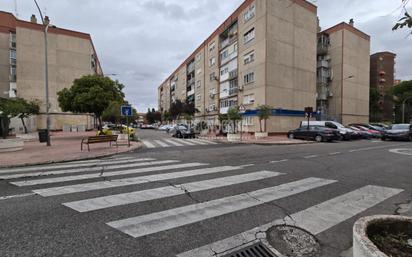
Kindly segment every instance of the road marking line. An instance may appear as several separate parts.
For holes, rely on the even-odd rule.
[[[142,143],[148,148],[156,148],[156,146],[150,142],[146,140],[141,140]]]
[[[411,148],[407,149],[409,148],[403,148],[399,149],[390,149],[389,152],[397,154],[406,155],[412,156],[412,150]]]
[[[54,183],[81,180],[97,178],[103,178],[117,176],[122,175],[126,175],[144,173],[154,171],[159,171],[171,169],[183,168],[200,166],[206,164],[196,163],[188,163],[184,164],[178,164],[161,166],[149,167],[144,168],[123,170],[119,171],[107,172],[97,172],[97,173],[72,176],[58,177],[41,179],[27,180],[14,182],[10,182],[10,183],[20,187],[37,185]],[[171,160],[165,161],[159,161],[155,163],[151,164],[152,165],[169,164],[173,163],[177,163],[179,161]]]
[[[342,153],[340,152],[332,152],[334,153],[329,153],[330,156],[338,155]]]
[[[305,229],[315,235],[327,230],[342,222],[349,219],[386,200],[402,192],[404,190],[375,186],[366,186],[340,196],[334,198],[291,215],[291,218],[279,219],[264,225],[252,229],[228,238],[176,255],[179,257],[205,257],[214,256],[214,252],[227,253],[232,249],[240,245],[253,242],[258,234],[265,237],[265,233],[258,233],[267,230],[272,226],[284,224],[290,224]]]
[[[182,139],[174,139],[172,140],[177,141],[183,144],[192,146],[195,145],[194,143],[190,142],[186,141],[188,140]]]
[[[349,152],[353,152],[366,151],[370,150],[381,149],[385,148],[401,146],[407,145],[409,145],[404,143],[402,144],[396,144],[388,145],[384,145],[373,147],[362,148],[349,150]]]
[[[90,191],[110,188],[119,187],[149,183],[158,183],[169,184],[166,182],[158,182],[161,181],[179,178],[196,176],[217,173],[236,170],[244,168],[240,166],[219,166],[221,167],[216,167],[199,169],[177,172],[168,173],[138,177],[96,182],[87,183],[65,186],[34,190],[32,191],[44,197],[51,196],[67,194]]]
[[[147,158],[139,159],[135,158],[133,159],[127,159],[115,160],[117,159],[109,160],[96,160],[85,163],[81,162],[82,163],[72,162],[69,164],[66,163],[62,164],[49,164],[46,166],[34,166],[19,168],[10,169],[6,169],[0,170],[0,174],[16,173],[16,174],[20,172],[41,171],[46,170],[48,171],[53,170],[58,170],[66,168],[72,168],[89,167],[107,165],[111,165],[131,163],[140,161],[151,160],[155,160],[151,158]]]
[[[168,139],[165,139],[163,140],[175,146],[183,146],[183,144],[181,144],[172,140]]]
[[[217,142],[209,141],[210,140],[200,139],[199,138],[197,139],[196,140],[207,143],[208,144],[212,144],[214,145],[219,144]]]
[[[101,197],[65,203],[62,204],[79,212],[85,212],[98,210],[106,208],[124,205],[158,199],[179,195],[183,195],[187,192],[191,193],[213,189],[233,185],[275,177],[283,174],[282,173],[267,171],[262,171],[258,172],[214,179],[200,181],[184,184],[146,190]]]
[[[120,165],[114,166],[115,165],[109,166],[105,166],[107,167],[101,166],[77,169],[63,170],[47,171],[27,173],[21,173],[9,175],[0,176],[0,179],[15,179],[20,178],[40,176],[55,175],[68,174],[86,172],[96,171],[100,171],[104,169],[104,171],[108,171],[118,169],[125,168],[129,168],[145,166],[153,165],[151,161],[152,161],[156,159],[148,158],[144,158],[140,159],[136,159],[133,163],[128,162],[129,164]],[[151,162],[139,162],[141,161],[149,161]]]
[[[12,195],[8,196],[4,196],[0,197],[0,201],[3,200],[5,200],[15,198],[20,198],[30,196],[35,195],[35,193],[25,193],[27,194]]]
[[[277,163],[286,162],[290,160],[288,159],[281,159],[283,160],[272,161],[269,163]]]
[[[162,147],[165,147],[163,148],[167,147],[171,147],[171,146],[165,143],[160,140],[155,140],[153,141]]]
[[[311,156],[306,156],[302,158],[307,159],[315,158],[319,157],[319,155],[309,155]]]
[[[289,196],[298,194],[309,190],[336,182],[337,181],[315,178],[305,179],[273,187],[263,189],[238,195],[227,197],[202,203],[190,205],[164,211],[121,220],[114,221],[106,223],[107,225],[131,236],[135,238],[148,235],[159,232],[202,221],[204,220],[256,206]]]
[[[207,143],[199,141],[198,141],[195,139],[185,139],[188,141],[198,145],[207,145]]]

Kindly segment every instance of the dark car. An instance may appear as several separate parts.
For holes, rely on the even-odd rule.
[[[194,130],[191,128],[186,127],[188,126],[182,125],[174,125],[169,131],[169,133],[173,136],[171,137],[182,138],[194,138],[195,136]]]
[[[388,140],[386,139],[393,140],[407,140],[412,141],[412,125],[410,124],[393,124],[391,128],[385,131],[382,137],[382,140]]]
[[[324,127],[318,126],[310,126],[309,128],[306,126],[304,126],[288,132],[288,138],[293,139],[315,140],[315,141],[319,142],[326,141],[332,141],[339,138],[339,132],[336,130]]]

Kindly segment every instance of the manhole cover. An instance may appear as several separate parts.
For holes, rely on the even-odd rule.
[[[306,231],[294,226],[280,225],[269,228],[266,233],[269,244],[282,254],[289,257],[314,257],[318,256],[321,248],[319,243],[315,237]]]
[[[276,255],[269,250],[261,243],[257,243],[250,246],[243,248],[239,250],[226,255],[221,257],[277,257]]]

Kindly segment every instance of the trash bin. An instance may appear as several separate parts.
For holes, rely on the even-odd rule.
[[[41,129],[43,130],[38,130],[39,141],[40,143],[44,143],[47,142],[48,134],[48,130],[46,129]]]

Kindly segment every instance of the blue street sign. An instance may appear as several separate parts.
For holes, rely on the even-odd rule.
[[[122,116],[131,117],[132,115],[132,107],[130,106],[121,106],[121,114]]]

